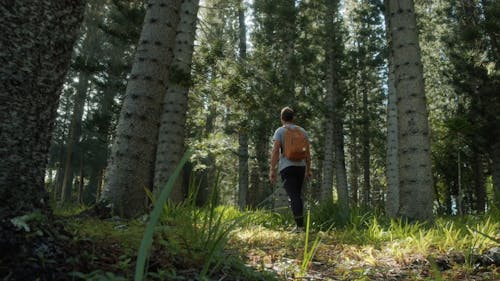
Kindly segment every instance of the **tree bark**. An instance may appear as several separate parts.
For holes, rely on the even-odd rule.
[[[326,50],[327,68],[326,74],[327,92],[327,105],[331,106],[329,115],[327,119],[327,125],[325,143],[325,158],[324,162],[325,172],[331,173],[332,175],[325,176],[325,180],[331,181],[333,174],[333,165],[335,168],[335,177],[337,185],[337,192],[338,202],[342,210],[348,210],[349,206],[349,200],[346,169],[345,164],[343,125],[342,109],[343,99],[343,94],[340,89],[340,83],[339,72],[341,68],[340,58],[337,54],[343,51],[334,45],[336,44],[340,45],[342,41],[341,34],[333,30],[338,30],[335,20],[339,12],[339,1],[330,1],[327,7],[327,28],[331,30],[327,38]],[[330,188],[324,186],[323,190],[328,192],[327,196],[321,196],[324,198],[332,198],[332,184],[326,183]],[[330,149],[332,154],[332,159],[327,158],[327,154],[331,153],[326,149]],[[327,166],[331,167],[327,171]],[[332,143],[327,146],[330,141]]]
[[[387,116],[387,144],[386,167],[387,189],[385,204],[385,210],[387,215],[391,218],[396,218],[399,207],[399,191],[398,144],[398,136],[397,101],[397,95],[395,87],[394,70],[394,65],[392,56],[388,55],[388,93]],[[392,47],[392,39],[389,32],[390,28],[389,23],[390,18],[389,11],[389,0],[384,0],[384,15],[386,30],[386,36],[390,50]]]
[[[325,100],[326,108],[326,113],[324,149],[323,167],[322,192],[322,200],[327,202],[333,200],[334,157],[335,144],[334,143],[334,128],[335,116],[337,109],[335,106],[335,100],[334,83],[337,81],[334,81],[334,61],[333,38],[327,38],[326,49],[325,48],[326,56],[326,71],[325,75],[326,91],[326,96]],[[328,18],[327,21],[333,21],[333,19]]]
[[[155,176],[155,188],[160,189],[164,187],[184,154],[185,148],[185,131],[186,113],[188,109],[188,94],[191,83],[191,66],[196,30],[198,7],[199,0],[188,1],[189,0],[183,0],[180,8],[181,14],[179,23],[177,27],[174,52],[174,58],[170,69],[167,87],[167,91],[163,100],[163,112],[161,116],[160,126],[158,138],[158,145],[156,153]],[[184,191],[182,177],[179,177],[171,193],[170,199],[175,202],[179,202],[183,200],[186,195]]]
[[[398,109],[399,141],[398,154],[399,159],[400,201],[398,215],[409,220],[433,220],[433,201],[434,195],[431,165],[428,115],[424,87],[423,72],[414,5],[413,0],[389,0],[390,18],[389,24],[392,43],[391,54],[393,58],[395,73],[395,86],[398,97],[397,105]]]
[[[146,209],[146,197],[145,188],[152,188],[153,184],[155,157],[157,145],[161,106],[161,102],[165,94],[168,80],[168,71],[172,61],[176,30],[179,19],[180,0],[174,0],[164,1],[150,0],[146,6],[146,13],[135,57],[127,87],[108,167],[103,199],[112,203],[114,212],[123,217],[134,217]]]
[[[19,229],[12,223],[13,219],[39,212],[43,214],[49,214],[48,195],[44,187],[44,179],[50,142],[61,90],[69,65],[74,42],[83,16],[84,1],[67,0],[49,1],[51,0],[23,1],[4,0],[0,4],[0,96],[0,195],[2,202],[0,209],[0,262],[8,272],[2,272],[12,280],[31,280],[36,277],[42,280],[53,280],[52,273],[58,269],[49,264],[35,268],[27,263],[41,265],[40,255],[51,258],[53,241],[49,241],[44,233],[45,229],[36,227],[38,219],[32,221],[26,220],[32,231],[28,233]]]
[[[0,159],[0,196],[6,204],[1,207],[0,217],[4,218],[5,211],[9,210],[11,215],[26,212],[38,208],[46,208],[47,195],[44,189],[44,175],[49,145],[61,88],[68,68],[72,49],[83,12],[83,1],[50,1],[8,1],[0,4],[0,23],[2,51],[0,53],[0,121]]]

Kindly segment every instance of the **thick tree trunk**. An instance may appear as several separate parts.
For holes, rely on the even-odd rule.
[[[191,67],[195,36],[196,32],[198,6],[198,0],[189,1],[183,0],[181,6],[181,14],[179,23],[177,27],[174,52],[174,58],[169,72],[168,87],[166,94],[163,101],[163,111],[161,118],[156,155],[155,174],[155,188],[159,189],[163,188],[184,154],[185,148],[185,128],[186,114],[188,107],[188,94],[191,83]],[[182,177],[179,177],[171,194],[170,199],[175,202],[179,202],[183,200],[185,196]]]
[[[421,58],[414,5],[413,0],[389,0],[390,23],[390,35],[392,42],[391,54],[393,58],[395,73],[395,87],[398,94],[399,154],[400,205],[398,215],[409,220],[431,220],[433,216],[433,200],[434,196],[431,166],[428,115],[425,96]]]
[[[89,83],[89,77],[88,73],[80,72],[79,80],[73,102],[73,110],[66,148],[66,156],[64,166],[64,175],[61,188],[61,202],[64,203],[70,201],[73,187],[72,183],[74,175],[73,166],[76,164],[74,160],[75,152],[77,152],[77,148],[80,140],[82,125],[82,121]]]
[[[84,1],[67,0],[49,1],[16,1],[6,0],[1,2],[0,7],[0,89],[0,195],[2,202],[0,210],[0,265],[9,272],[1,272],[11,280],[31,280],[36,277],[42,280],[53,280],[54,272],[58,270],[49,264],[35,268],[31,264],[41,264],[40,255],[45,259],[53,256],[52,242],[45,238],[44,229],[36,227],[37,222],[26,220],[31,229],[29,235],[24,230],[18,229],[12,222],[13,218],[38,212],[49,213],[48,195],[44,187],[44,180],[47,157],[61,89],[68,69],[73,46],[82,17],[84,8]]]
[[[78,27],[82,19],[83,1],[8,1],[0,5],[0,23],[2,52],[0,52],[0,121],[0,159],[0,196],[6,204],[1,207],[0,217],[4,217],[4,211],[10,210],[17,214],[31,210],[36,207],[45,208],[47,201],[43,183],[49,145],[61,88],[68,66]]]
[[[385,210],[387,215],[391,218],[396,218],[399,207],[399,179],[398,138],[397,99],[397,95],[395,87],[394,70],[393,57],[389,54],[388,61],[388,93],[387,116],[387,142],[386,167],[387,191],[385,201]],[[386,37],[388,42],[389,48],[392,48],[392,41],[389,30],[390,30],[389,22],[390,18],[389,11],[389,0],[384,0],[384,15],[386,30]]]
[[[146,197],[145,188],[152,188],[153,184],[155,157],[157,145],[161,106],[161,102],[165,94],[168,80],[168,72],[172,61],[176,30],[179,20],[180,0],[171,0],[167,1],[151,0],[146,6],[146,14],[128,84],[117,128],[108,168],[103,199],[112,203],[114,211],[120,216],[133,217],[144,211],[146,207]]]

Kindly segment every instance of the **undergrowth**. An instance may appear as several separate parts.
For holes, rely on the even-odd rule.
[[[347,280],[363,280],[367,268],[342,266],[355,260],[368,266],[379,267],[381,258],[389,258],[398,264],[405,265],[417,256],[427,259],[429,280],[452,280],[445,277],[472,274],[477,268],[477,256],[492,247],[499,245],[500,231],[500,217],[498,211],[476,216],[452,217],[439,217],[432,223],[410,223],[400,220],[391,220],[379,214],[352,208],[346,215],[335,203],[312,206],[307,234],[292,234],[287,231],[290,214],[278,214],[264,209],[240,211],[237,207],[217,205],[214,197],[203,208],[195,205],[196,192],[192,191],[187,200],[179,204],[167,203],[162,205],[160,220],[155,226],[152,248],[147,255],[143,280],[215,280],[227,278],[231,280],[278,280],[295,275],[305,279],[315,260],[335,269],[335,274]],[[131,280],[136,261],[136,253],[145,228],[143,221],[137,220],[124,221],[119,219],[101,220],[90,218],[68,220],[68,228],[78,237],[96,241],[93,247],[97,248],[107,242],[121,247],[113,263],[102,269],[98,249],[89,259],[96,264],[93,270],[81,271],[75,270],[74,277],[86,280]],[[451,273],[443,273],[437,266],[436,257],[458,253],[463,256],[463,263],[453,264]],[[78,209],[66,207],[57,211],[59,215],[68,215]],[[278,267],[272,265],[288,258],[297,262]]]

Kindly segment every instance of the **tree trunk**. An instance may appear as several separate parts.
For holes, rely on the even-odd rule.
[[[474,183],[475,203],[475,210],[480,213],[484,213],[486,205],[486,190],[484,182],[483,164],[481,154],[477,151],[473,151],[473,161],[472,165],[474,178]]]
[[[385,205],[386,214],[391,218],[396,217],[399,207],[399,181],[398,136],[398,128],[397,109],[396,102],[397,98],[394,83],[394,76],[392,62],[389,63],[388,94],[387,117],[387,152],[386,165],[387,191]]]
[[[181,5],[181,14],[179,23],[177,28],[174,52],[174,58],[170,69],[166,95],[163,100],[163,111],[160,124],[158,139],[158,145],[156,153],[155,176],[155,188],[160,189],[164,187],[184,154],[185,148],[185,128],[186,114],[188,107],[188,94],[191,83],[191,67],[195,36],[196,32],[198,6],[199,0],[190,1],[184,0]],[[182,177],[179,177],[169,198],[175,202],[179,202],[183,200],[185,196]]]
[[[36,277],[42,280],[50,280],[57,268],[49,263],[35,268],[29,264],[43,264],[39,255],[46,257],[52,254],[54,240],[50,241],[44,233],[45,229],[37,226],[39,219],[35,219],[36,223],[26,220],[31,229],[29,233],[13,225],[12,219],[39,211],[43,214],[49,213],[48,194],[43,186],[49,146],[61,89],[69,66],[73,46],[83,14],[84,1],[65,0],[51,1],[17,1],[5,0],[0,5],[0,47],[0,197],[2,201],[0,208],[0,247],[2,268],[7,269],[4,276],[10,276],[10,280],[31,280]],[[32,233],[37,233],[35,238]],[[8,258],[3,257],[8,253]]]
[[[393,58],[389,54],[388,61],[388,93],[387,116],[387,150],[386,167],[387,189],[385,204],[385,210],[388,217],[396,218],[399,207],[399,186],[398,141],[398,136],[397,101],[397,95],[395,87],[394,70]],[[384,15],[386,30],[386,37],[388,42],[389,48],[392,48],[392,41],[389,30],[390,29],[389,22],[389,0],[384,0]]]
[[[263,132],[259,135],[264,137],[263,139],[257,140],[256,147],[256,154],[258,170],[258,181],[257,185],[253,191],[256,193],[257,203],[260,204],[264,200],[271,194],[271,190],[269,186],[268,176],[269,166],[268,156],[269,152],[269,143],[266,132]],[[283,202],[278,202],[279,205]]]
[[[359,167],[358,163],[359,159],[358,154],[357,133],[354,131],[352,131],[352,135],[351,154],[351,171],[352,169],[351,176],[351,182],[352,196],[351,200],[352,200],[354,206],[358,206],[359,200],[359,183],[358,179],[359,175]],[[351,128],[355,130],[358,128]],[[353,127],[355,127],[354,124]]]
[[[296,21],[297,9],[295,5],[297,1],[293,0],[284,0],[284,10],[286,10],[286,17],[282,17],[282,24],[281,28],[285,31],[283,41],[285,44],[283,52],[284,52],[284,61],[285,65],[284,74],[284,87],[283,87],[285,96],[291,97],[295,97],[295,87],[297,74],[295,62],[296,58],[295,52],[296,36],[297,33],[296,28]]]
[[[365,75],[362,75],[362,97],[363,106],[362,111],[363,121],[361,137],[362,153],[363,177],[363,190],[362,192],[363,196],[362,205],[366,207],[371,207],[371,195],[370,172],[370,142],[369,123],[370,125],[368,110],[368,91],[366,85],[366,77],[363,77]]]
[[[335,155],[335,166],[337,186],[337,191],[338,203],[342,210],[349,210],[349,199],[347,179],[347,175],[345,162],[344,141],[343,122],[342,118],[339,117],[334,119],[334,133]]]
[[[496,143],[494,144],[492,154],[492,174],[494,190],[494,197],[493,202],[495,207],[500,208],[500,135],[498,132],[497,134]]]
[[[146,197],[145,188],[152,188],[153,183],[155,156],[157,145],[161,106],[161,102],[165,94],[168,79],[168,71],[172,61],[176,30],[179,20],[180,0],[174,0],[166,1],[150,0],[146,6],[146,14],[128,84],[124,101],[122,107],[110,159],[107,170],[106,186],[103,195],[103,199],[112,203],[114,212],[121,216],[128,217],[133,217],[144,211],[146,207]]]
[[[77,203],[79,204],[83,204],[84,183],[84,157],[83,153],[81,153],[80,158],[79,176],[78,181],[78,190]]]
[[[351,141],[350,146],[351,164],[351,182],[352,198],[353,206],[359,206],[359,158],[358,153],[359,155],[359,151],[358,138],[359,140],[358,131],[359,131],[356,118],[359,114],[358,109],[358,94],[356,89],[353,93],[354,97],[353,98],[353,106],[352,113],[355,119],[350,123]]]
[[[78,149],[74,149],[79,145],[80,140],[82,125],[83,112],[89,86],[89,75],[82,71],[80,74],[78,84],[74,98],[73,110],[66,148],[66,157],[64,165],[64,175],[61,188],[61,202],[65,203],[70,201],[73,187],[72,185],[74,174],[73,169],[75,165],[74,156]]]
[[[238,205],[242,211],[246,207],[247,203],[247,198],[246,200],[248,190],[249,182],[249,170],[248,161],[249,157],[248,148],[248,135],[244,132],[240,131],[239,136],[239,161],[238,194]]]
[[[60,146],[59,153],[59,158],[57,164],[56,162],[57,167],[56,176],[53,193],[51,198],[55,202],[57,202],[60,198],[62,191],[62,184],[64,177],[64,173],[65,169],[64,167],[65,151],[64,140],[65,140],[68,134],[69,129],[64,126],[59,146]],[[70,113],[69,107],[68,107],[65,113],[65,115],[64,119],[68,121]]]
[[[395,87],[398,94],[398,101],[399,149],[398,154],[399,158],[400,204],[398,215],[409,220],[433,220],[433,183],[431,167],[430,147],[428,117],[424,87],[423,72],[414,5],[413,0],[389,0],[390,18],[389,24],[392,43],[391,53],[395,70]]]
[[[103,92],[99,105],[99,109],[96,118],[100,120],[97,125],[97,131],[99,138],[99,142],[98,147],[99,155],[96,155],[95,161],[93,165],[89,165],[90,170],[89,173],[89,181],[87,185],[85,195],[83,199],[85,203],[90,204],[96,202],[100,195],[101,190],[100,186],[102,183],[102,175],[103,171],[106,167],[106,163],[109,153],[109,144],[111,137],[111,129],[113,117],[113,113],[112,108],[115,102],[114,100],[117,93],[117,88],[111,85],[107,85]],[[109,76],[117,76],[117,73],[108,73]]]
[[[0,197],[8,204],[1,207],[0,217],[4,219],[5,211],[9,210],[16,214],[26,212],[38,207],[45,208],[47,201],[44,185],[44,174],[50,140],[61,88],[68,68],[73,45],[78,27],[82,19],[83,1],[9,1],[1,5],[0,29],[2,34],[1,40],[2,50],[0,57],[1,64],[0,69],[0,118],[1,122],[0,126],[0,159]]]
[[[325,100],[326,108],[326,113],[324,149],[323,167],[322,192],[322,200],[327,202],[329,201],[333,201],[334,153],[335,148],[334,139],[334,128],[335,116],[337,109],[335,106],[335,100],[334,83],[339,82],[334,80],[334,70],[335,72],[334,61],[333,38],[327,38],[326,49],[325,47],[326,59],[326,71],[325,75],[326,91],[326,96]],[[328,18],[328,21],[333,21],[333,19]]]
[[[242,210],[247,206],[247,195],[249,184],[249,167],[248,163],[249,155],[248,147],[249,145],[248,128],[246,120],[240,122],[240,128],[238,138],[239,151],[238,156],[238,207]],[[245,63],[246,59],[247,42],[246,38],[247,34],[246,29],[245,16],[244,1],[240,0],[238,9],[239,29],[239,57],[241,66]]]
[[[335,175],[337,186],[337,192],[338,202],[342,210],[349,210],[349,198],[345,163],[343,125],[342,109],[343,101],[343,95],[340,89],[340,83],[339,72],[341,69],[338,53],[342,53],[344,49],[338,48],[342,40],[341,33],[336,31],[340,29],[336,25],[336,18],[339,12],[339,1],[329,1],[327,8],[327,28],[331,30],[327,39],[326,52],[327,56],[327,71],[326,75],[327,89],[327,103],[331,108],[330,118],[327,119],[327,130],[326,129],[327,136],[325,140],[325,171],[327,166],[335,167]],[[331,147],[328,147],[333,155],[333,160],[327,159],[326,154],[329,153],[327,149],[326,143],[331,141]],[[331,184],[329,184],[330,188],[328,195],[332,199]],[[333,175],[328,175],[326,179],[330,180]],[[328,131],[331,130],[331,136]],[[324,195],[323,198],[329,198]]]

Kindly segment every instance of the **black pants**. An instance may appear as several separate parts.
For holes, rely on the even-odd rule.
[[[301,196],[302,192],[302,188],[305,176],[305,166],[289,166],[280,172],[284,187],[290,200],[292,212],[294,216],[296,223],[298,227],[302,227],[304,225],[303,218],[303,202]]]

